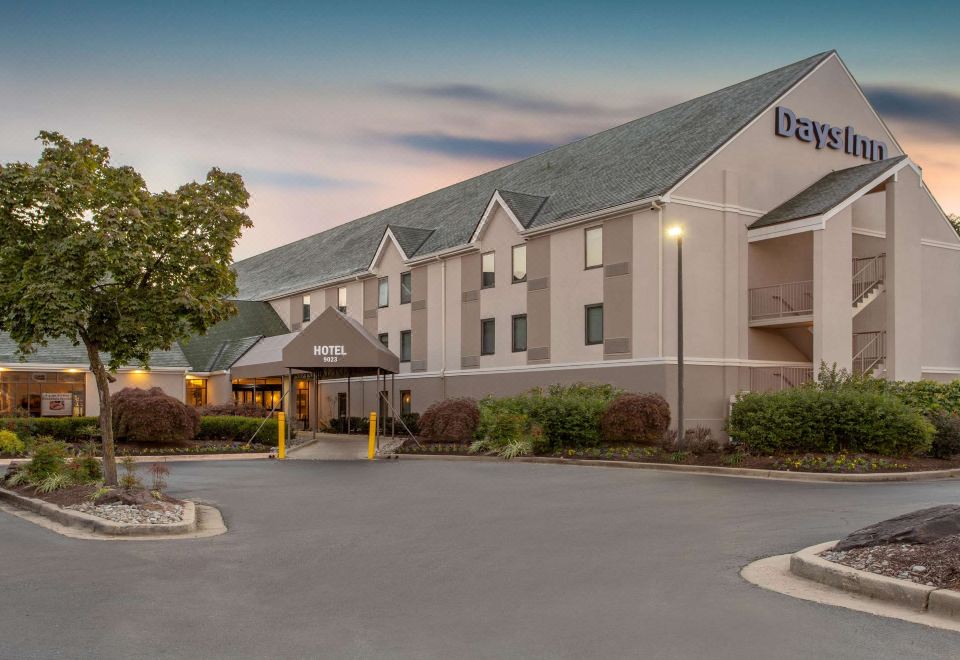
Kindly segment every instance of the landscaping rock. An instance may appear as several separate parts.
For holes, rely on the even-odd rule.
[[[165,503],[154,506],[141,506],[122,504],[94,504],[89,502],[72,505],[65,508],[76,510],[119,523],[144,524],[171,524],[181,522],[183,518],[183,506]]]
[[[942,505],[917,511],[877,523],[852,533],[837,543],[833,551],[844,551],[859,548],[891,544],[929,544],[949,536],[960,534],[960,505]]]

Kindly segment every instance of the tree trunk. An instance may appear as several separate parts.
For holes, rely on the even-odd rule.
[[[99,422],[101,434],[104,482],[108,486],[116,486],[118,482],[114,443],[109,385],[110,378],[105,366],[102,361],[96,346],[84,339],[92,373],[93,373],[97,384],[100,405]]]

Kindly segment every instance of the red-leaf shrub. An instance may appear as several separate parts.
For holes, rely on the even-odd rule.
[[[653,444],[659,442],[668,428],[671,418],[669,403],[659,394],[631,394],[620,395],[608,405],[601,418],[601,429],[604,440],[645,444]]]
[[[262,418],[270,416],[270,409],[256,406],[251,403],[233,403],[210,405],[197,408],[198,412],[202,417],[213,416],[233,416]]]
[[[187,443],[193,441],[199,430],[200,416],[197,410],[164,393],[159,387],[149,389],[125,388],[113,394],[111,398],[114,431],[117,437],[136,442]]]
[[[472,440],[478,424],[480,415],[478,405],[475,400],[467,398],[454,398],[437,402],[428,407],[419,420],[419,432],[423,437],[437,441],[445,441],[468,442]]]

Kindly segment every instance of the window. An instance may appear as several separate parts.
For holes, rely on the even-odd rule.
[[[302,321],[305,323],[310,321],[311,317],[311,300],[309,295],[304,295],[302,299]]]
[[[602,226],[587,228],[584,235],[585,239],[585,269],[601,267],[603,263],[602,252]]]
[[[411,302],[412,290],[412,281],[411,272],[406,272],[400,274],[400,304],[408,304]]]
[[[191,378],[186,380],[186,400],[187,404],[196,407],[207,406],[207,379],[195,379]]]
[[[378,336],[379,341],[384,347],[389,348],[389,337],[388,333],[380,333]]]
[[[412,394],[410,390],[400,390],[400,397],[401,407],[400,411],[401,415],[408,415],[412,413]]]
[[[400,357],[400,362],[410,362],[412,349],[411,338],[411,330],[407,330],[400,333],[400,340],[401,344]]]
[[[489,288],[495,286],[495,272],[494,268],[495,260],[495,252],[488,252],[481,256],[482,275],[481,282],[481,288]]]
[[[346,314],[347,312],[347,288],[344,286],[342,286],[337,288],[338,304],[338,309],[341,313]]]
[[[495,353],[495,319],[485,319],[481,321],[481,355],[491,355]]]
[[[526,245],[523,244],[512,247],[512,283],[521,283],[526,281],[527,277],[526,252]]]
[[[85,404],[85,370],[71,369],[67,372],[35,372],[0,370],[0,416],[83,416]]]
[[[603,304],[595,304],[585,306],[585,343],[588,345],[603,344]]]
[[[525,315],[516,315],[512,317],[512,352],[522,352],[527,350],[527,316]]]
[[[383,308],[389,306],[389,282],[387,277],[378,279],[378,307]]]
[[[340,419],[345,419],[347,416],[347,408],[348,400],[347,393],[343,392],[337,393],[337,417]],[[342,430],[345,430],[345,425],[344,425]]]

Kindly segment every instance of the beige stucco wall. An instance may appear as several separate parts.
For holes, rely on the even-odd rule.
[[[400,304],[400,273],[411,270],[403,261],[399,251],[392,241],[387,241],[378,263],[374,265],[374,272],[376,276],[373,280],[373,286],[368,284],[368,291],[376,291],[376,280],[383,277],[388,277],[389,299],[389,306],[377,309],[376,328],[376,334],[387,333],[389,349],[396,355],[400,355],[400,335],[401,331],[411,330],[411,303]],[[401,373],[408,373],[410,369],[410,362],[402,362],[400,366]],[[364,305],[369,309],[377,307],[375,300]]]
[[[603,345],[585,345],[585,305],[603,303],[603,268],[584,270],[584,227],[578,226],[559,231],[551,235],[550,250],[551,329],[551,363],[562,363],[598,361],[603,359]]]
[[[524,243],[513,223],[503,210],[499,206],[488,220],[480,237],[480,253],[494,252],[495,286],[491,288],[481,289],[479,302],[481,319],[495,318],[495,355],[480,356],[480,368],[521,365],[526,363],[526,352],[512,352],[511,339],[511,319],[513,315],[526,313],[527,301],[527,283],[512,284],[512,246]]]
[[[774,131],[775,111],[772,107],[715,156],[676,191],[676,196],[720,202],[724,199],[724,170],[739,172],[739,202],[743,208],[769,211],[831,171],[866,163],[863,158],[845,154],[842,150],[816,149],[815,145],[776,135]],[[784,96],[779,105],[788,107],[800,117],[807,117],[836,126],[853,125],[859,134],[887,142],[889,158],[901,153],[847,74],[837,58],[833,57],[825,62],[805,80]]]

